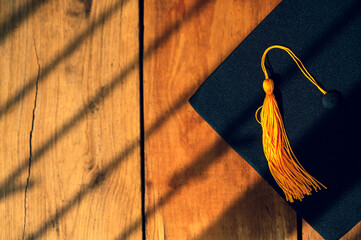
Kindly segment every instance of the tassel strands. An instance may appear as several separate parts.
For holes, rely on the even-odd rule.
[[[286,51],[292,58],[305,76],[324,94],[328,93],[321,88],[305,68],[303,64],[291,50],[283,46],[275,45],[268,48],[263,54],[261,64],[263,72],[264,71],[266,80],[263,83],[263,88],[266,94],[263,104],[256,112],[256,119],[261,124],[263,133],[262,138],[264,153],[268,163],[270,171],[276,182],[284,192],[287,201],[294,202],[294,198],[302,201],[305,195],[311,195],[312,190],[319,191],[322,187],[326,189],[326,187],[309,174],[302,166],[293,152],[286,134],[282,118],[273,92],[274,88],[274,84],[272,80],[268,78],[268,75],[264,65],[265,57],[268,51],[274,48],[278,48]],[[258,120],[257,115],[260,110],[260,120]]]

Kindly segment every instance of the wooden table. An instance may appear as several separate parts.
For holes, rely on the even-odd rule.
[[[281,0],[163,0],[98,0],[0,0],[0,128],[3,136],[0,141],[0,239],[143,239],[295,239],[322,239],[308,224],[297,218],[295,213],[246,162],[233,151],[190,106],[187,101],[203,81]],[[342,239],[361,239],[361,228],[360,223]]]

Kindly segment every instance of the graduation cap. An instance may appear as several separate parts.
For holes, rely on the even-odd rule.
[[[204,82],[189,101],[198,114],[284,198],[320,235],[327,239],[339,239],[361,220],[361,156],[359,151],[361,140],[361,126],[359,116],[361,101],[361,0],[330,1],[294,0],[281,2],[276,8],[227,58]],[[275,96],[270,104],[270,96]],[[256,110],[260,110],[254,119]]]

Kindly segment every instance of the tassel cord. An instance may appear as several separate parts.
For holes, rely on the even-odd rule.
[[[265,59],[268,52],[272,49],[281,49],[287,52],[291,57],[297,65],[298,67],[305,76],[306,78],[310,80],[310,82],[314,84],[323,94],[324,94],[328,93],[320,86],[319,85],[313,77],[308,71],[305,67],[300,59],[288,48],[284,46],[278,45],[275,45],[268,47],[263,54],[261,61],[261,66],[263,73],[264,71],[265,79],[267,79],[269,78],[265,65]]]

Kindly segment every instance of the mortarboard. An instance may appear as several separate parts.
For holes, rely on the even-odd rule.
[[[357,0],[331,1],[294,0],[281,2],[276,8],[227,58],[204,82],[189,101],[192,106],[205,121],[277,191],[285,199],[285,195],[271,174],[262,146],[262,128],[255,118],[256,109],[262,105],[265,94],[262,87],[264,76],[260,66],[262,55],[269,46],[276,45],[288,46],[299,57],[312,75],[323,88],[330,92],[337,91],[342,101],[337,108],[329,109],[323,105],[323,94],[309,83],[290,56],[283,51],[275,49],[269,52],[265,61],[267,70],[274,82],[274,94],[277,100],[289,141],[295,154],[302,165],[309,173],[328,188],[313,193],[300,201],[296,200],[289,204],[317,231],[326,239],[338,239],[342,236],[361,220],[361,158],[359,150],[361,139],[361,125],[358,117],[361,104],[361,27],[361,2]]]

